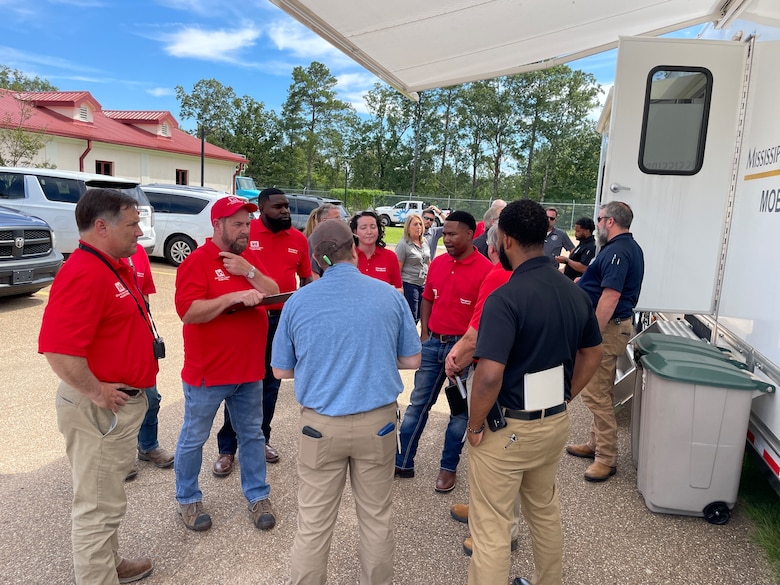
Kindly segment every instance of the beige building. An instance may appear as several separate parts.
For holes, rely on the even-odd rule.
[[[177,120],[168,111],[129,111],[103,110],[101,104],[88,92],[18,92],[0,89],[0,131],[6,139],[0,141],[0,152],[6,165],[23,164],[12,159],[8,138],[17,128],[39,133],[47,143],[30,159],[28,164],[50,166],[63,170],[90,172],[134,179],[144,183],[162,183],[192,185],[201,185],[201,140],[179,129]],[[230,192],[234,191],[234,178],[248,161],[244,156],[235,154],[206,142],[204,146],[204,186]]]

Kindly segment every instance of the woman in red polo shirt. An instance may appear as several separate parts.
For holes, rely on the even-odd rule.
[[[386,249],[386,245],[383,240],[384,228],[381,224],[377,215],[372,211],[362,211],[354,215],[350,221],[350,227],[357,240],[358,268],[362,273],[390,284],[401,292],[403,287],[399,265],[396,255],[391,251]]]

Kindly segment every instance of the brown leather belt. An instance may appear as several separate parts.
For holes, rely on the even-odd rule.
[[[443,344],[452,343],[458,341],[463,335],[443,335],[439,334],[429,331],[430,337],[437,340]]]

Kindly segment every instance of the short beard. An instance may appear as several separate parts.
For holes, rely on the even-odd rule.
[[[275,233],[281,231],[290,229],[292,227],[292,223],[291,218],[283,218],[273,219],[265,215],[265,223],[269,230]]]
[[[608,232],[605,230],[600,229],[602,228],[597,228],[597,242],[600,247],[605,246],[608,241]]]
[[[508,257],[505,252],[504,248],[502,243],[498,251],[499,257],[499,261],[501,265],[504,269],[512,272],[513,268]]]

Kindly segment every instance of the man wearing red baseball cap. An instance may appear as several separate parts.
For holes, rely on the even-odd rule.
[[[208,438],[216,413],[223,401],[231,413],[241,453],[241,487],[249,503],[250,517],[257,528],[265,530],[273,528],[275,520],[269,497],[270,488],[266,481],[266,469],[264,439],[261,431],[263,362],[255,358],[265,352],[268,318],[261,302],[267,295],[279,293],[278,285],[267,276],[260,255],[248,247],[251,212],[257,211],[257,206],[239,197],[230,196],[218,200],[211,209],[213,237],[190,254],[177,270],[175,299],[176,309],[184,324],[183,329],[185,357],[182,375],[185,403],[184,421],[176,449],[175,470],[178,511],[186,527],[198,531],[210,529],[212,522],[210,516],[204,511],[198,481],[202,460],[202,447]]]

